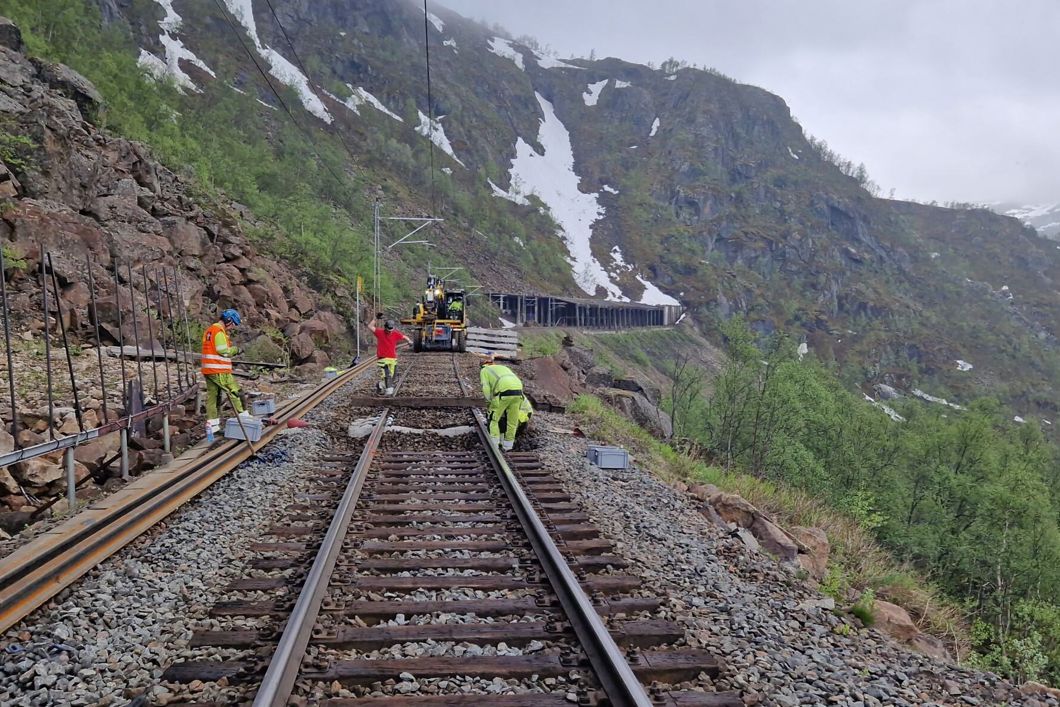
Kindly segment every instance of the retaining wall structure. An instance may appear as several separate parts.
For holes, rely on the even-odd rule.
[[[490,302],[517,325],[569,327],[601,329],[623,329],[637,327],[654,327],[671,326],[676,323],[683,313],[683,307],[671,305],[656,305],[563,297],[547,295],[490,292],[486,294]]]

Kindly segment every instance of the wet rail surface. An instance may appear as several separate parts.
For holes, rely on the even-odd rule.
[[[324,462],[315,480],[251,546],[258,554],[228,588],[231,597],[210,609],[211,618],[192,636],[191,650],[202,655],[169,666],[163,678],[191,704],[301,704],[382,706],[632,704],[696,706],[743,704],[736,694],[709,692],[709,681],[721,668],[713,654],[685,647],[682,624],[657,617],[667,598],[642,585],[610,542],[600,536],[584,508],[575,503],[532,452],[508,453],[506,463],[622,654],[625,664],[645,687],[642,701],[613,700],[602,688],[601,681],[521,523],[467,408],[401,408],[401,398],[467,396],[467,381],[478,376],[473,357],[423,354],[403,357],[396,400],[380,399],[380,408],[350,410],[350,419],[374,420],[373,434],[362,441],[348,441]],[[337,512],[356,470],[364,473],[312,611],[299,614]],[[273,657],[296,630],[304,632],[288,683],[273,691]],[[224,702],[194,701],[194,695],[210,682],[226,688]]]

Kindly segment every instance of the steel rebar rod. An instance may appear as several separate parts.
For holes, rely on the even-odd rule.
[[[91,257],[86,252],[86,266],[89,280],[90,302],[93,312],[94,331],[101,390],[101,402],[104,422],[109,421],[106,382],[104,370],[100,335],[99,318],[99,312],[96,299],[95,288]]]
[[[115,303],[117,312],[118,334],[118,341],[120,349],[124,353],[124,338],[122,309],[120,301],[120,285],[118,268],[119,268],[117,260],[113,262],[114,291]],[[121,388],[122,399],[124,399],[127,382],[127,373],[125,359],[123,354],[120,358],[122,382]]]
[[[129,290],[131,301],[131,309],[133,324],[134,343],[137,350],[137,373],[139,382],[141,399],[143,396],[144,387],[142,361],[140,355],[140,348],[138,328],[138,320],[136,312],[135,290],[134,289],[131,266],[127,261],[126,265]]]
[[[18,437],[18,417],[16,397],[15,376],[11,339],[10,324],[10,314],[7,297],[5,272],[6,268],[2,247],[0,247],[0,301],[2,301],[2,311],[4,319],[4,330],[5,346],[8,374],[8,383],[11,411],[11,434],[14,439],[15,448],[20,450],[21,446]]]
[[[172,292],[171,292],[168,273],[163,267],[162,274],[165,288],[167,307],[168,307],[171,338],[175,352],[178,344],[177,339],[177,334],[179,327],[174,311]],[[176,364],[178,379],[178,392],[182,392],[187,384],[186,375],[186,371],[184,367],[185,358],[179,355],[176,358]]]
[[[145,264],[142,268],[142,275],[144,288],[145,306],[146,317],[149,330],[149,341],[151,349],[151,360],[153,383],[153,395],[156,402],[159,400],[159,386],[158,381],[157,358],[155,355],[155,342],[154,338],[152,317],[149,298],[150,291],[147,276],[147,269]]]
[[[187,312],[187,306],[184,300],[182,291],[176,269],[174,269],[174,280],[178,301],[179,307],[181,311],[184,323],[184,343],[185,363],[188,376],[188,384],[191,385],[195,382],[194,369],[187,357],[189,348],[191,344],[191,330]]]
[[[160,328],[159,332],[164,356],[163,361],[164,370],[166,381],[166,391],[168,400],[173,400],[172,385],[170,374],[169,358],[166,352],[166,330],[167,326],[161,290],[161,282],[156,271],[155,283],[156,297],[156,310],[158,314],[160,322]]]
[[[55,440],[55,434],[53,422],[54,410],[54,402],[51,357],[50,330],[48,321],[49,317],[48,307],[47,278],[45,270],[45,257],[43,244],[40,248],[40,267],[44,329],[44,338],[45,346],[48,413],[48,430],[50,439]]]
[[[48,267],[51,272],[51,276],[57,311],[57,315],[70,379],[74,405],[74,412],[78,425],[79,431],[84,432],[85,430],[79,394],[64,320],[57,276],[50,253],[47,254]]]

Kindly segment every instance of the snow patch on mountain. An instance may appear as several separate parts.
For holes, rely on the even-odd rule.
[[[311,113],[328,124],[332,123],[333,119],[321,100],[311,88],[308,78],[295,66],[278,52],[263,44],[258,35],[253,10],[253,0],[224,0],[227,8],[247,32],[259,54],[268,61],[270,74],[296,92],[305,108]]]
[[[620,193],[618,190],[609,185],[605,184],[601,186],[601,190],[616,195]]]
[[[498,56],[509,59],[514,62],[519,69],[525,71],[524,60],[522,54],[512,45],[511,41],[500,37],[494,37],[489,40],[490,51]]]
[[[604,215],[604,208],[598,203],[598,193],[584,193],[579,188],[581,179],[574,169],[574,159],[570,134],[556,115],[552,104],[535,91],[535,96],[543,113],[538,138],[544,152],[539,153],[519,136],[516,145],[516,155],[511,164],[510,177],[513,189],[502,195],[513,200],[522,194],[514,185],[525,185],[525,193],[533,193],[545,204],[559,227],[558,233],[566,244],[575,281],[588,294],[595,294],[597,287],[603,287],[611,301],[628,301],[591,251],[592,226]],[[496,193],[501,190],[490,183]]]
[[[629,82],[620,80],[615,80],[615,88],[618,89],[631,87],[633,85]]]
[[[650,305],[680,305],[679,301],[667,295],[652,283],[646,280],[638,274],[634,274],[635,279],[643,286],[644,291],[638,303]],[[609,251],[614,264],[612,270],[619,270],[630,272],[634,271],[634,266],[626,262],[620,247],[616,245]],[[629,299],[623,297],[623,301]]]
[[[418,111],[420,123],[416,128],[416,132],[430,139],[435,145],[441,149],[460,165],[466,167],[462,161],[456,156],[451,144],[440,122],[446,116],[441,116],[436,120],[431,121],[422,111]]]
[[[595,106],[604,87],[608,83],[608,79],[603,80],[595,83],[588,84],[587,89],[582,95],[585,105],[590,106]]]
[[[644,291],[639,301],[643,304],[652,305],[668,305],[679,306],[680,302],[676,299],[664,293],[654,284],[639,275],[635,275],[638,282],[644,287]]]
[[[445,24],[438,16],[428,11],[427,10],[426,15],[428,20],[435,28],[439,32],[443,32]]]
[[[584,67],[576,66],[555,58],[533,50],[534,58],[540,67],[544,69],[565,68],[584,70]]]
[[[345,85],[352,93],[348,98],[343,101],[333,96],[332,97],[342,103],[356,114],[360,115],[360,106],[367,104],[390,117],[399,122],[404,122],[402,118],[391,111],[380,101],[372,94],[362,87],[354,87],[350,84]]]
[[[864,399],[875,407],[883,411],[893,422],[904,422],[905,418],[898,413],[891,407],[865,394],[863,394]]]
[[[459,53],[457,47],[457,43],[455,39],[451,38],[448,38],[443,41],[443,45],[449,47],[453,49],[454,53]]]
[[[963,406],[951,402],[943,398],[931,395],[916,387],[912,392],[913,395],[923,400],[937,404],[944,405],[956,410],[965,410]]]
[[[660,118],[656,117],[653,122],[650,130],[649,137],[654,137],[656,134],[661,124]]]
[[[956,360],[957,370],[961,372],[965,372],[970,371],[974,368],[973,364],[963,360]]]
[[[1016,218],[1026,225],[1036,229],[1041,236],[1054,240],[1060,240],[1060,202],[1051,204],[1024,205],[1008,204],[992,204],[991,208],[997,212]]]
[[[155,0],[165,12],[165,16],[157,23],[162,32],[159,36],[159,41],[164,50],[165,60],[160,59],[146,50],[141,48],[138,64],[150,75],[159,80],[167,76],[172,77],[179,89],[188,89],[199,93],[198,87],[179,65],[182,59],[204,71],[212,77],[217,76],[210,68],[183,44],[176,34],[182,23],[182,17],[173,9],[173,0]]]

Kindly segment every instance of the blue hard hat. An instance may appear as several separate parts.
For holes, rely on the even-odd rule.
[[[237,326],[241,326],[241,318],[238,312],[234,309],[226,309],[221,314],[221,319],[224,323]]]

